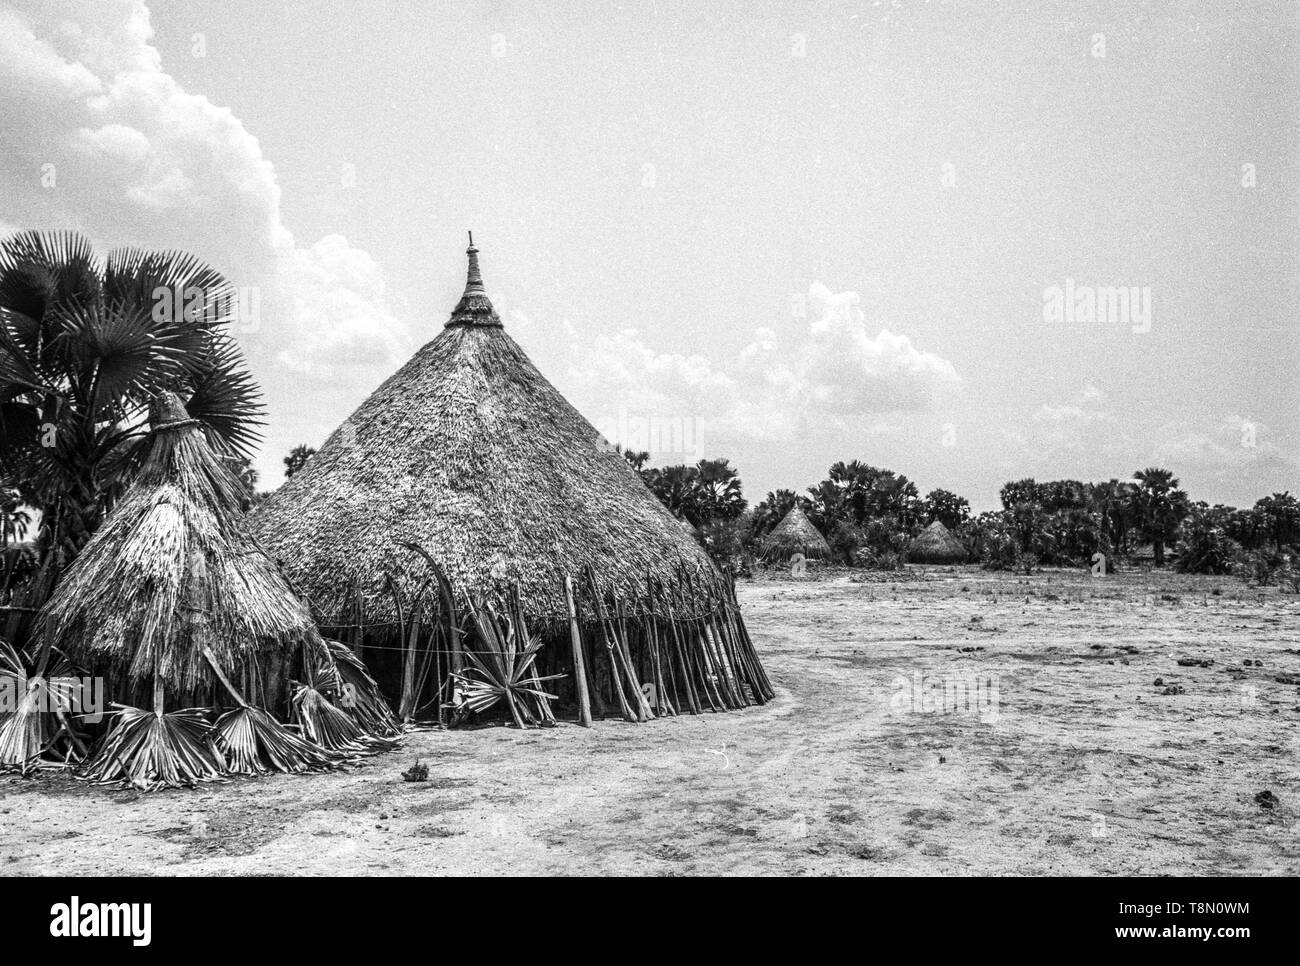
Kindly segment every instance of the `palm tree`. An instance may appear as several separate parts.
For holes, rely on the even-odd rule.
[[[1137,525],[1136,493],[1138,489],[1137,484],[1112,478],[1106,482],[1094,484],[1091,491],[1091,503],[1098,516],[1101,530],[1110,553],[1126,553],[1130,531]]]
[[[841,517],[860,526],[868,520],[887,516],[894,517],[907,529],[912,529],[920,515],[921,502],[916,486],[904,476],[854,460],[847,463],[840,461],[830,466],[827,479],[809,491],[829,525],[831,517]]]
[[[0,242],[0,461],[28,504],[43,512],[43,552],[59,566],[68,563],[89,538],[140,461],[149,402],[162,389],[177,391],[215,449],[225,457],[248,456],[258,436],[261,397],[231,336],[224,330],[238,304],[235,291],[224,277],[189,254],[120,248],[99,259],[86,238],[76,233],[28,231]]]
[[[19,542],[25,537],[27,529],[31,522],[31,516],[27,511],[20,508],[9,509],[5,508],[0,514],[0,552],[8,548],[11,537],[15,543]]]
[[[699,525],[703,518],[698,501],[697,481],[699,472],[695,466],[675,465],[649,471],[647,484],[664,505],[675,515],[686,519],[694,525]]]
[[[1022,552],[1042,557],[1049,555],[1055,546],[1055,539],[1050,530],[1048,516],[1037,502],[1018,502],[1010,510],[1004,511],[1008,524],[1016,539]]]
[[[621,444],[616,444],[615,451],[621,454],[627,461],[639,474],[643,473],[650,456],[649,451],[635,451],[630,449],[624,449]]]
[[[1133,474],[1138,486],[1134,496],[1134,504],[1137,510],[1140,528],[1145,537],[1152,542],[1154,554],[1154,562],[1157,567],[1164,565],[1164,544],[1173,537],[1181,520],[1190,512],[1190,502],[1185,492],[1178,488],[1179,482],[1169,470],[1148,467]]]
[[[282,461],[285,467],[284,474],[286,479],[290,478],[302,469],[310,457],[316,453],[316,449],[303,444],[294,447]]]
[[[741,481],[737,471],[729,465],[729,459],[722,458],[714,460],[701,459],[696,466],[697,473],[695,480],[697,506],[705,521],[730,520],[739,517],[746,507]]]
[[[845,489],[839,486],[833,478],[829,478],[816,485],[808,488],[805,511],[816,527],[823,532],[829,532],[837,521],[853,522],[853,515],[849,506]]]
[[[926,523],[938,519],[949,531],[955,531],[969,519],[969,501],[945,489],[938,488],[931,491],[921,503],[921,513]]]
[[[1284,548],[1295,544],[1300,538],[1300,502],[1287,491],[1259,499],[1253,507],[1260,520],[1259,527],[1267,536],[1279,552]]]

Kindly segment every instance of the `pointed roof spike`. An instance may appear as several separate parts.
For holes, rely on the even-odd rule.
[[[466,288],[446,325],[469,325],[501,327],[501,321],[487,296],[478,262],[478,249],[474,246],[472,230],[469,234],[469,246],[466,252],[468,260]]]

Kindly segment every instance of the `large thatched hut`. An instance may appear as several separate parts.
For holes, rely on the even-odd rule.
[[[967,558],[966,547],[946,527],[940,520],[935,519],[907,545],[907,556],[910,562],[936,564],[950,564],[964,562]]]
[[[323,627],[357,635],[370,663],[372,650],[403,663],[422,648],[433,656],[428,686],[418,700],[409,693],[416,675],[405,672],[406,709],[435,701],[445,676],[440,651],[462,647],[460,631],[432,637],[431,623],[465,624],[465,610],[476,600],[493,600],[547,643],[538,662],[543,669],[566,677],[556,688],[578,687],[569,650],[575,633],[592,652],[591,661],[622,649],[628,653],[613,668],[596,661],[591,686],[597,704],[617,690],[601,673],[640,693],[641,684],[674,671],[681,703],[689,706],[685,678],[713,693],[713,704],[731,708],[766,699],[771,691],[744,632],[731,587],[682,524],[656,499],[628,463],[542,375],[504,328],[487,295],[471,237],[466,290],[442,330],[366,400],[291,479],[259,507],[251,519],[258,536],[308,600]],[[421,643],[410,647],[413,602],[393,589],[445,576],[447,588],[415,629]],[[575,589],[576,622],[570,623],[566,577]],[[610,633],[623,644],[609,651]]]
[[[809,559],[828,559],[831,555],[831,549],[826,539],[798,506],[794,506],[762,541],[760,547],[763,559],[767,561],[784,563],[797,553]]]

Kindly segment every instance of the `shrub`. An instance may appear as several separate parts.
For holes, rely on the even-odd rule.
[[[702,541],[708,554],[720,568],[730,567],[735,573],[747,573],[749,568],[749,552],[746,546],[748,527],[744,521],[737,519],[716,519],[706,523],[702,529]]]
[[[1015,558],[1014,565],[1014,571],[1028,575],[1039,568],[1039,560],[1038,556],[1032,553],[1018,552]]]
[[[1233,572],[1242,577],[1248,585],[1264,587],[1274,583],[1282,570],[1288,566],[1289,562],[1288,558],[1276,552],[1267,550],[1244,551],[1234,561]]]
[[[1227,574],[1232,572],[1234,560],[1243,552],[1240,545],[1228,535],[1223,528],[1203,519],[1199,519],[1184,528],[1184,535],[1177,545],[1176,570],[1186,573],[1211,574]]]
[[[855,564],[864,569],[883,571],[896,571],[905,569],[905,554],[896,551],[886,550],[877,552],[865,548],[858,550],[853,559]]]

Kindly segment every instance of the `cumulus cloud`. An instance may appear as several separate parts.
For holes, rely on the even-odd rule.
[[[655,461],[692,461],[704,457],[712,439],[716,441],[727,414],[737,403],[737,387],[732,377],[703,355],[662,352],[648,345],[637,330],[628,329],[596,336],[578,352],[568,353],[569,362],[560,379],[563,390],[608,441],[648,452]]]
[[[874,414],[932,412],[961,385],[953,364],[937,354],[917,348],[908,337],[885,328],[869,329],[857,292],[833,293],[819,281],[810,287],[807,302],[811,321],[799,340],[785,344],[770,327],[757,329],[753,340],[740,352],[739,369],[749,391],[748,419],[754,426],[769,419],[773,407],[830,425],[859,424],[866,417]]]
[[[0,218],[12,227],[78,227],[102,245],[132,244],[155,248],[181,248],[206,258],[238,284],[257,287],[264,325],[250,326],[240,335],[253,358],[264,365],[283,365],[300,376],[328,376],[337,365],[373,365],[380,375],[402,362],[410,348],[406,328],[385,303],[383,272],[370,256],[334,234],[304,246],[283,222],[279,181],[256,138],[231,111],[187,90],[163,69],[146,6],[141,0],[84,0],[80,3],[28,4],[0,9],[0,115],[5,118],[5,150],[0,157]]]
[[[1034,447],[1049,459],[1058,460],[1066,453],[1076,458],[1084,455],[1095,456],[1114,451],[1116,445],[1125,441],[1116,435],[1116,420],[1113,414],[1104,407],[1105,394],[1094,385],[1089,384],[1061,403],[1042,403],[1031,415],[1028,430]]]
[[[697,354],[667,352],[650,345],[634,329],[598,336],[580,352],[571,352],[562,383],[572,399],[600,425],[639,426],[635,419],[689,419],[713,440],[747,438],[772,442],[851,427],[856,434],[887,435],[899,432],[898,424],[882,417],[900,413],[930,412],[961,384],[952,364],[940,356],[916,348],[908,337],[883,329],[870,332],[856,292],[834,293],[818,282],[809,289],[810,321],[800,336],[783,340],[772,327],[761,327],[736,355],[720,361]]]
[[[284,340],[276,358],[294,372],[327,376],[338,366],[362,367],[385,373],[409,354],[407,327],[387,307],[387,291],[382,269],[368,253],[352,247],[342,235],[328,235],[307,249],[292,248],[282,253],[278,276],[282,287],[293,300],[290,317],[299,328],[291,338]],[[316,326],[315,320],[328,320],[328,326]]]

